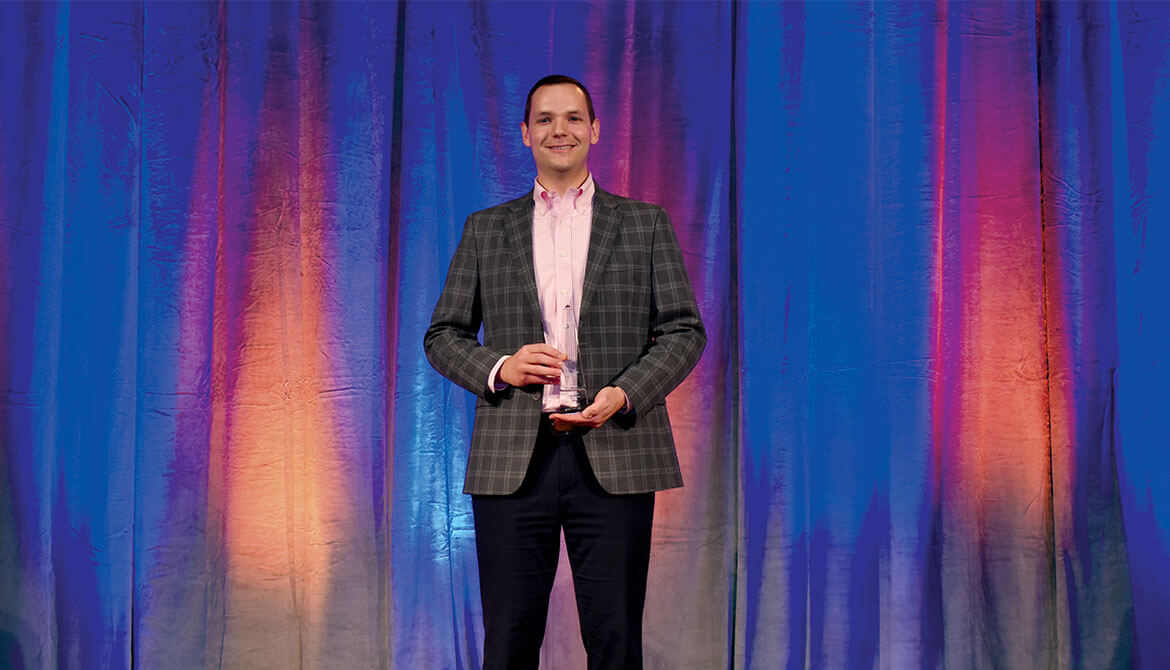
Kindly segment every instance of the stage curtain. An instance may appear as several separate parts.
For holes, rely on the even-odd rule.
[[[710,337],[702,362],[668,401],[687,486],[658,494],[645,632],[647,668],[904,667],[1166,667],[1170,654],[1160,640],[1170,622],[1170,483],[1162,355],[1170,338],[1167,303],[1170,203],[1170,5],[1156,3],[452,2],[0,3],[0,664],[6,667],[479,668],[482,631],[470,502],[461,492],[474,399],[429,368],[420,343],[466,215],[532,189],[532,157],[518,135],[528,86],[551,71],[577,76],[591,88],[602,133],[589,162],[602,188],[664,205],[677,231]],[[562,557],[542,658],[546,668],[585,667],[566,560]]]

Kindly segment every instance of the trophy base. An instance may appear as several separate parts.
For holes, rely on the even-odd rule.
[[[551,433],[554,435],[568,435],[574,433],[577,429],[576,425],[560,419],[555,418],[551,420]],[[568,414],[577,413],[581,411],[580,409],[563,409],[556,412],[562,414]]]

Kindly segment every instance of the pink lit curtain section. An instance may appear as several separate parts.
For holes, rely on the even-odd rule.
[[[665,205],[679,235],[711,339],[701,364],[669,401],[687,487],[658,496],[645,643],[648,668],[903,667],[1166,667],[1170,658],[1161,641],[1170,616],[1170,472],[1158,361],[1170,333],[1166,306],[1170,165],[1170,5],[1154,3],[187,3],[0,3],[0,667],[478,668],[481,630],[470,501],[460,492],[474,400],[429,369],[420,342],[466,214],[531,188],[531,157],[518,139],[525,92],[540,75],[564,71],[591,86],[602,133],[589,161],[602,187]],[[567,568],[554,589],[544,667],[584,667]]]

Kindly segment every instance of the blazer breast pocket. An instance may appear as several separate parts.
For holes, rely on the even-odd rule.
[[[623,263],[611,262],[606,267],[602,275],[601,287],[606,288],[616,287],[649,289],[649,268],[633,263]]]

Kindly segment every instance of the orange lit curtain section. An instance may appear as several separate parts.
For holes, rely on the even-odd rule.
[[[1160,632],[1170,623],[1170,485],[1159,361],[1165,342],[1170,166],[1170,7],[1155,3],[598,3],[0,3],[0,667],[478,668],[482,635],[470,503],[461,490],[474,399],[430,370],[420,344],[465,215],[531,188],[531,156],[518,139],[526,89],[550,71],[575,75],[591,86],[602,131],[590,164],[603,188],[665,205],[679,236],[711,340],[700,365],[669,401],[687,487],[659,495],[645,629],[647,667],[1168,666]],[[554,592],[543,660],[547,667],[584,667],[570,582],[564,569]]]

